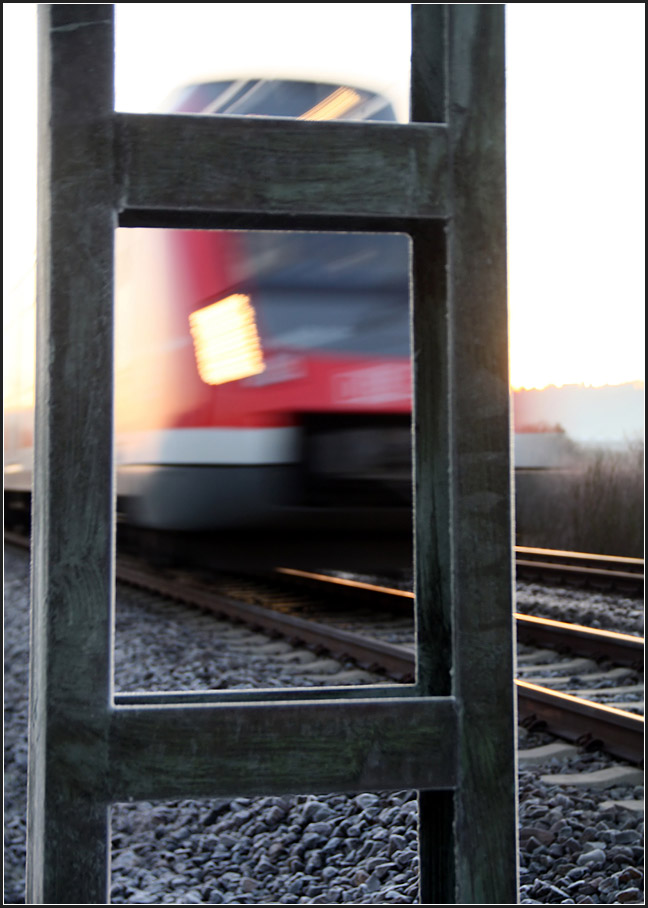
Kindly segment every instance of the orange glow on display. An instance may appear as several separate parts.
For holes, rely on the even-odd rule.
[[[262,373],[265,367],[254,311],[248,295],[234,294],[190,314],[189,319],[197,366],[201,379],[207,384],[218,385]]]
[[[359,103],[361,99],[357,92],[349,88],[340,87],[316,105],[300,116],[299,119],[308,120],[327,120],[334,119],[341,116],[353,107]]]

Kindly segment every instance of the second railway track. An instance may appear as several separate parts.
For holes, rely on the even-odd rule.
[[[516,574],[519,579],[535,579],[546,582],[560,583],[605,590],[617,590],[632,596],[642,596],[644,585],[644,559],[515,546]]]

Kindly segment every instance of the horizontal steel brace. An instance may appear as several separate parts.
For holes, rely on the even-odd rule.
[[[115,114],[115,138],[118,196],[115,203],[123,226],[229,226],[252,229],[267,227],[289,229],[311,224],[313,229],[330,222],[370,224],[377,230],[395,229],[383,221],[397,222],[448,216],[447,128],[442,125],[351,122],[297,122],[292,120],[190,115]]]
[[[456,782],[458,726],[454,699],[447,697],[259,704],[238,704],[230,706],[119,707],[112,710],[109,737],[109,790],[103,794],[110,801],[287,794],[405,789],[452,789]]]

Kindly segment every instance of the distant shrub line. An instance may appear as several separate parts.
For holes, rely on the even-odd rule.
[[[567,471],[521,471],[516,474],[516,541],[518,545],[542,547],[633,557],[644,557],[644,442],[630,442],[624,451],[596,450],[581,450],[574,467]]]

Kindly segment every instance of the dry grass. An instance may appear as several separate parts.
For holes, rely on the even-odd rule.
[[[632,442],[622,451],[600,450],[582,450],[576,467],[569,471],[540,471],[519,473],[516,477],[516,541],[518,545],[535,546],[643,558],[644,549],[644,442]]]

